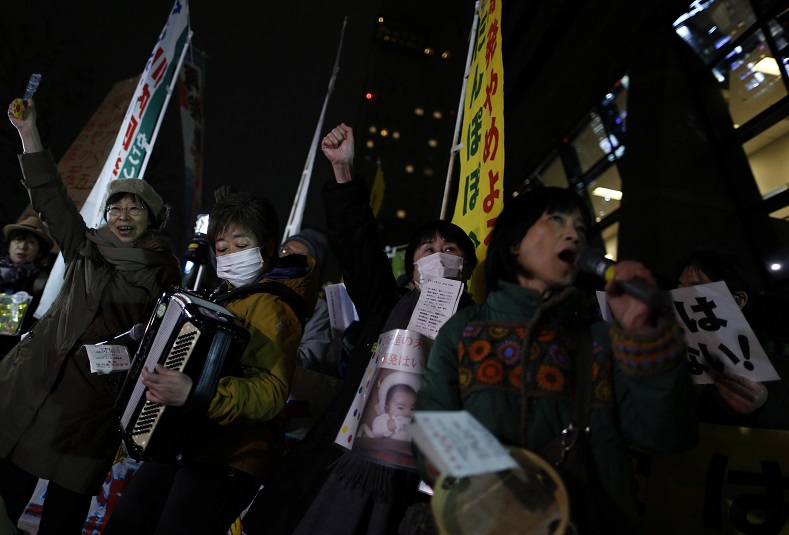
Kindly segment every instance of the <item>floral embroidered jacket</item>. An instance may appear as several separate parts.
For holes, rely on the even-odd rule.
[[[572,417],[575,387],[575,360],[580,329],[589,325],[589,320],[583,320],[584,298],[577,290],[569,288],[543,303],[537,292],[501,281],[498,288],[490,293],[484,304],[458,311],[442,328],[430,353],[423,386],[418,393],[417,410],[467,410],[481,422],[504,444],[517,445],[538,452],[567,426]],[[697,427],[693,386],[684,359],[684,341],[680,329],[673,321],[661,320],[660,330],[653,340],[637,339],[602,321],[591,322],[593,345],[593,377],[589,441],[593,474],[604,494],[633,522],[637,516],[636,485],[626,444],[631,441],[643,447],[661,452],[673,452],[692,446],[696,439]]]

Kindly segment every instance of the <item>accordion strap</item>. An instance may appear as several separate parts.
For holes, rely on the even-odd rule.
[[[281,283],[273,281],[265,281],[267,282],[246,285],[239,288],[235,288],[224,293],[212,296],[215,303],[220,305],[246,297],[253,294],[262,293],[268,293],[280,297],[292,310],[299,320],[303,329],[307,320],[307,316],[303,297],[287,286]]]

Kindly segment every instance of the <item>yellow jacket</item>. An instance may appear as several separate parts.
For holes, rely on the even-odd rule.
[[[250,334],[250,339],[240,359],[240,374],[221,378],[208,411],[209,418],[216,424],[208,428],[202,437],[198,435],[192,457],[195,461],[234,467],[261,479],[281,457],[284,443],[284,426],[280,414],[289,396],[291,382],[297,362],[297,350],[302,334],[302,322],[291,307],[281,297],[267,293],[254,293],[223,305],[236,315]],[[282,266],[265,275],[257,284],[273,281],[283,284],[304,298],[304,310],[314,310],[318,283],[314,259],[292,254],[294,262],[306,260],[306,267]],[[288,274],[294,278],[279,278]]]

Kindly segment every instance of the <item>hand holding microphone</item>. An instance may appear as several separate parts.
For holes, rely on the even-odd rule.
[[[582,271],[596,276],[608,282],[613,282],[623,292],[632,296],[646,304],[651,308],[658,309],[664,305],[666,300],[665,295],[659,288],[642,279],[620,280],[615,278],[615,269],[616,263],[605,257],[603,252],[598,249],[588,248],[580,252],[576,259],[576,265]]]

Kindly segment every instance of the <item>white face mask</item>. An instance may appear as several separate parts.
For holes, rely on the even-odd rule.
[[[463,257],[441,252],[437,252],[419,259],[413,264],[419,268],[420,279],[433,278],[444,278],[460,280],[463,269]]]
[[[234,287],[238,287],[255,282],[264,271],[265,267],[265,263],[261,255],[260,247],[253,248],[217,257],[217,276],[222,279],[230,282]]]

